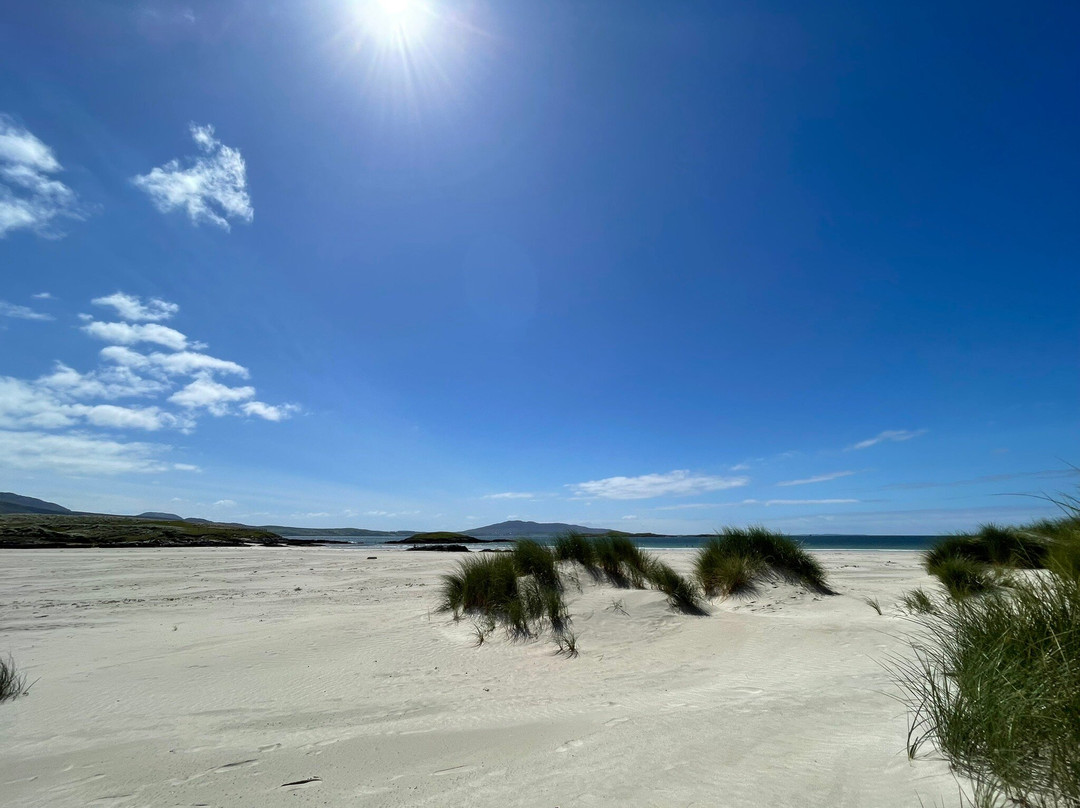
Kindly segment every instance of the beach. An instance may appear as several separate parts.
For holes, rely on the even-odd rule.
[[[885,666],[908,651],[903,637],[916,629],[895,605],[903,591],[930,583],[914,552],[853,551],[817,553],[839,595],[823,596],[785,585],[767,586],[753,599],[716,601],[705,618],[674,613],[661,593],[583,584],[566,595],[581,654],[569,660],[548,639],[511,643],[499,631],[477,648],[471,624],[437,612],[439,575],[453,568],[459,555],[383,549],[246,547],[178,549],[5,550],[0,580],[0,654],[10,654],[33,684],[28,695],[0,706],[0,778],[5,806],[505,806],[910,806],[958,803],[957,784],[942,760],[906,758],[907,716]],[[659,552],[674,568],[688,571],[690,551]],[[865,597],[879,600],[884,617],[865,603]]]

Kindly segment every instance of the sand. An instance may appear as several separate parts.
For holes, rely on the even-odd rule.
[[[549,640],[515,644],[498,637],[476,648],[470,625],[434,612],[439,574],[456,564],[452,555],[329,548],[251,548],[233,549],[10,550],[0,553],[0,654],[11,654],[34,683],[28,696],[0,705],[0,804],[11,806],[535,806],[802,806],[877,808],[958,803],[956,783],[943,761],[906,759],[906,717],[884,665],[906,649],[902,636],[914,628],[893,605],[904,590],[929,583],[912,552],[820,552],[840,595],[826,598],[785,586],[767,587],[754,601],[716,603],[708,618],[672,614],[660,593],[589,586],[569,597],[581,656],[557,657]],[[660,553],[679,570],[689,567],[689,552]],[[861,599],[878,597],[887,613],[880,617]]]

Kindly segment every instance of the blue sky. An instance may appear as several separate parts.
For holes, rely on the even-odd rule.
[[[88,510],[132,513],[150,509],[255,523],[458,529],[515,517],[678,533],[756,522],[795,532],[935,532],[1052,513],[1052,505],[1028,495],[1076,490],[1067,463],[1080,464],[1080,230],[1076,216],[1080,169],[1076,4],[932,3],[483,2],[479,0],[43,1],[5,10],[0,38],[0,487]]]

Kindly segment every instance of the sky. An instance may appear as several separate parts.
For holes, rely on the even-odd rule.
[[[1047,496],[1076,491],[1080,461],[1080,119],[1077,3],[637,2],[446,0],[42,0],[7,7],[0,23],[0,488],[99,513],[165,511],[226,521],[383,529],[462,529],[513,518],[680,534],[755,523],[794,533],[939,533],[1054,514]]]

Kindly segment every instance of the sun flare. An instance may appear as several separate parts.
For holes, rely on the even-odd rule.
[[[423,0],[368,0],[365,6],[366,25],[372,35],[386,43],[402,45],[418,41],[423,35],[430,21],[431,11]]]

